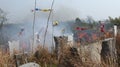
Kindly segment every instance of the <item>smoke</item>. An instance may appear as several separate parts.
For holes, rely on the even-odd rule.
[[[78,18],[80,14],[79,14],[78,10],[68,7],[64,6],[62,6],[58,7],[58,8],[54,10],[53,15],[53,19],[56,20],[63,22],[63,21],[67,21],[74,20],[77,16]]]
[[[80,16],[80,14],[78,10],[76,9],[71,8],[66,6],[61,6],[59,7],[53,8],[53,10],[51,16],[50,21],[56,21],[56,20],[60,22],[64,22],[74,20],[75,18]],[[38,11],[37,13],[36,11],[36,20],[40,20],[38,21],[42,20],[47,21],[49,13],[50,12],[42,12]],[[30,14],[24,17],[24,21],[26,21],[27,19],[27,21],[31,20],[32,22],[33,17],[33,13],[31,12],[32,13],[28,13]],[[23,22],[23,21],[22,20],[22,22]]]
[[[54,10],[51,15],[51,20],[50,18],[49,26],[46,39],[46,45],[47,43],[49,47],[52,43],[52,32],[53,34],[52,29],[52,20],[56,20],[60,22],[60,23],[60,25],[56,26],[54,31],[54,35],[61,35],[61,30],[64,28],[65,28],[65,32],[71,32],[66,30],[68,30],[68,28],[69,24],[65,23],[66,24],[62,23],[61,22],[65,22],[73,20],[80,15],[78,14],[80,13],[76,12],[78,11],[64,6],[62,7],[60,7],[56,9],[52,9]],[[16,19],[18,18],[14,19],[17,20],[16,22],[11,24],[11,25],[8,26],[10,27],[6,26],[4,30],[5,30],[7,31],[2,33],[7,33],[9,34],[5,34],[9,36],[11,40],[15,40],[19,39],[18,34],[22,26],[23,28],[24,26],[25,31],[23,32],[26,34],[23,34],[24,38],[23,37],[24,42],[26,39],[26,41],[30,39],[31,39],[33,32],[32,26],[33,22],[32,24],[33,20],[33,13],[31,12],[27,13],[27,14],[22,16],[22,18],[20,18]],[[44,38],[43,35],[44,37],[45,28],[46,26],[49,13],[50,12],[36,12],[35,27],[35,33],[38,32],[40,32],[40,38],[42,44]],[[58,34],[59,32],[60,34]],[[70,27],[69,28],[70,30]]]
[[[62,29],[65,28],[66,30],[67,31],[71,29],[72,28],[68,25],[72,23],[73,22],[69,22],[67,21],[71,21],[75,20],[75,18],[79,16],[79,12],[77,10],[73,9],[72,9],[69,7],[63,6],[61,6],[57,8],[53,8],[53,12],[52,12],[49,24],[49,28],[48,27],[49,30],[47,31],[53,33],[51,31],[52,27],[50,25],[51,25],[53,21],[57,20],[59,23],[60,24],[56,27],[55,28],[54,34],[56,35],[62,35],[60,34]],[[47,27],[46,26],[47,21],[49,13],[50,12],[38,12],[40,11],[36,12],[36,17],[35,28],[35,32],[39,31],[39,29]],[[21,22],[24,23],[28,24],[26,25],[27,27],[26,28],[33,30],[31,29],[32,25],[33,17],[33,13],[31,12],[30,14],[25,17],[24,18]],[[66,22],[67,23],[60,23],[62,22]],[[58,33],[59,31],[59,34]]]

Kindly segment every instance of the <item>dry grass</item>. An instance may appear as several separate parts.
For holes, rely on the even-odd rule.
[[[10,56],[8,52],[7,53],[3,53],[0,49],[0,67],[6,67],[4,66],[11,67],[9,66],[14,67],[15,67],[15,60],[13,60]]]
[[[40,45],[39,48],[38,47],[37,52],[33,55],[27,57],[28,62],[35,62],[39,64],[40,64],[41,67],[118,67],[113,65],[115,64],[112,65],[112,66],[109,64],[112,63],[112,60],[107,59],[107,62],[109,62],[109,63],[105,63],[103,59],[100,64],[95,64],[97,63],[91,62],[91,60],[87,57],[90,56],[86,54],[84,57],[84,58],[79,54],[75,53],[76,54],[72,54],[71,50],[70,52],[71,47],[67,46],[65,46],[61,49],[60,50],[59,54],[58,55],[58,59],[55,58],[57,58],[55,52],[55,51],[54,49],[51,53],[48,49],[49,48],[42,48]],[[4,54],[2,54],[1,50],[0,53],[0,67],[5,67],[6,64],[7,66],[8,67],[15,67],[15,59],[14,59],[11,57],[10,57],[8,52]],[[118,42],[120,40],[120,36],[118,36],[117,40],[117,45],[120,45],[120,42]],[[119,56],[118,59],[119,59],[118,61],[120,64],[120,56]],[[120,48],[117,48],[118,51],[119,53],[120,51]],[[85,57],[87,59],[84,59]],[[118,54],[120,55],[120,54],[120,53]],[[23,56],[22,58],[24,58]],[[23,60],[22,62],[24,62]]]
[[[84,59],[87,61],[83,62],[83,57],[81,57],[81,56],[77,54],[73,55],[70,51],[70,47],[66,47],[68,48],[62,48],[64,49],[63,53],[60,53],[59,55],[59,59],[57,60],[54,53],[55,52],[51,53],[49,52],[47,48],[43,49],[43,48],[38,50],[39,54],[36,54],[39,56],[33,55],[29,57],[28,58],[28,62],[35,62],[41,65],[41,67],[109,67],[109,65],[103,62],[101,64],[97,64],[92,62],[88,59]],[[15,67],[15,60],[8,55],[10,54],[7,53],[3,55],[4,54],[0,53],[0,59],[1,57],[0,63],[0,67],[5,67],[5,65],[9,65],[6,67],[10,67],[11,64],[11,67]],[[84,56],[87,58],[88,56],[89,55]],[[110,61],[111,60],[107,61],[110,62]],[[113,65],[112,67],[114,67]]]
[[[53,65],[57,64],[56,57],[55,59],[55,54],[54,53],[50,53],[48,49],[46,48],[39,47],[39,48],[34,55],[28,58],[28,61],[31,62],[35,62],[39,64],[43,67],[49,66],[55,64]]]
[[[116,45],[117,53],[118,63],[120,66],[120,34],[118,34],[118,36],[116,38]]]

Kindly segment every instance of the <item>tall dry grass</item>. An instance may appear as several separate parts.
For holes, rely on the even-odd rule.
[[[101,58],[101,63],[97,64],[93,62],[91,62],[91,61],[88,57],[90,56],[87,54],[83,57],[82,58],[81,53],[73,52],[71,52],[71,48],[73,47],[68,46],[64,43],[61,43],[65,45],[60,49],[59,50],[58,56],[57,58],[55,50],[49,51],[47,47],[43,48],[41,47],[43,46],[39,46],[36,51],[35,54],[31,54],[30,56],[27,56],[27,61],[30,62],[35,62],[39,64],[40,64],[41,67],[118,67],[120,66],[115,66],[116,64],[117,63],[113,64],[113,60],[108,60],[111,58],[104,59],[106,60],[102,59]],[[9,67],[15,67],[15,59],[12,57],[10,57],[9,52],[3,54],[1,50],[0,51],[0,67],[6,67],[4,66]],[[120,49],[119,46],[120,48],[119,44],[120,45],[119,39],[120,41],[120,36],[118,36],[117,39],[117,44],[119,47],[117,47],[118,57],[118,63],[120,63]],[[105,60],[109,63],[104,62]],[[24,60],[23,60],[20,62],[24,62]],[[109,65],[112,64],[114,65]],[[22,58],[24,58],[23,56]],[[87,59],[84,59],[85,58]]]
[[[43,48],[38,50],[38,54],[37,52],[35,56],[35,54],[29,57],[28,56],[28,60],[27,58],[28,62],[35,62],[39,64],[40,64],[41,67],[111,67],[109,66],[113,67],[117,67],[116,66],[112,66],[105,63],[104,62],[103,60],[102,63],[98,64],[95,63],[90,61],[89,58],[87,58],[88,56],[87,54],[85,57],[88,59],[82,59],[84,58],[76,53],[74,54],[72,54],[71,50],[70,52],[71,47],[65,47],[67,48],[63,48],[63,52],[59,54],[59,59],[56,59],[56,56],[54,52],[52,53],[49,52],[47,48]],[[4,54],[0,53],[0,59],[1,57],[0,62],[0,67],[6,67],[4,66],[9,67],[15,67],[15,61],[14,59],[10,57],[8,53],[3,55]],[[111,60],[107,61],[110,62],[111,62]]]
[[[15,67],[15,60],[12,59],[12,57],[10,57],[9,52],[5,53],[2,52],[2,50],[0,50],[0,67]]]
[[[117,61],[120,67],[120,34],[118,34],[116,38],[116,44],[117,54],[117,58],[118,60]]]

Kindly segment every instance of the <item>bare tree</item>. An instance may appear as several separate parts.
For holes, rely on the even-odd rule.
[[[7,39],[5,35],[4,34],[6,33],[3,32],[3,28],[2,28],[4,24],[7,20],[6,15],[6,14],[0,7],[0,45],[6,43],[4,42],[8,40]]]
[[[7,22],[6,14],[0,7],[0,28],[2,28],[2,27],[5,22],[6,20]]]
[[[92,28],[93,28],[93,24],[94,20],[92,17],[93,16],[87,16],[87,20],[89,23],[89,27]]]

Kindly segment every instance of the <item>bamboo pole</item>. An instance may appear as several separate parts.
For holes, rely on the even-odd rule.
[[[33,54],[33,50],[34,42],[34,31],[35,25],[35,21],[36,15],[35,17],[36,13],[36,9],[35,11],[36,7],[36,0],[34,2],[34,8],[35,12],[34,10],[33,22],[33,37],[32,48],[32,52]]]

